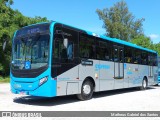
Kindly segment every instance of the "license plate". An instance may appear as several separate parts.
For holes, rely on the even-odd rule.
[[[25,95],[26,95],[26,92],[22,91],[18,94]]]

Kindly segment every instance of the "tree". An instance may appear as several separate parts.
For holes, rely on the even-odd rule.
[[[121,0],[123,1],[117,2],[119,3],[114,4],[114,6],[110,8],[106,8],[102,10],[98,9],[96,11],[101,21],[102,19],[104,23],[103,27],[106,29],[106,35],[113,38],[118,38],[126,41],[130,41],[137,36],[142,35],[143,35],[143,27],[142,29],[143,24],[141,23],[145,20],[143,19],[144,18],[135,20],[135,16],[131,15],[133,14],[129,12],[128,7],[125,1]]]
[[[154,45],[150,38],[143,35],[139,35],[141,36],[137,36],[133,39],[132,40],[131,42],[134,44],[141,46],[145,48],[154,49]]]
[[[5,54],[2,50],[2,45],[4,41],[5,40],[9,40],[11,37],[11,31],[13,30],[13,26],[11,25],[12,15],[14,11],[10,8],[10,5],[14,3],[13,2],[12,0],[1,0],[0,3],[0,48],[1,46],[0,51],[0,74],[5,74],[5,73],[9,74],[9,66],[11,51],[10,53],[11,49],[11,43],[12,42],[8,41],[8,45],[6,49],[6,50]]]
[[[2,5],[6,4],[4,5],[9,6],[13,4],[14,3],[13,0],[0,0],[0,4]]]
[[[38,22],[46,22],[48,21],[46,17],[42,18],[38,16],[37,16],[34,18],[27,17],[25,16],[17,10],[13,10],[10,6],[13,4],[13,0],[0,0],[0,75],[9,75],[9,73],[10,67],[9,67],[11,59],[11,45],[12,47],[11,40],[13,35],[16,30],[22,27],[26,26],[30,24],[34,24]],[[7,46],[4,52],[2,49],[3,42],[6,40],[7,40]]]
[[[156,44],[154,44],[154,46],[153,50],[157,51],[159,56],[160,56],[160,42]]]

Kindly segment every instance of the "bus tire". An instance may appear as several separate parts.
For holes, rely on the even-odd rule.
[[[85,80],[82,85],[81,89],[81,93],[79,94],[77,94],[77,98],[84,101],[84,100],[88,100],[92,98],[94,88],[93,84],[89,79],[85,79]]]
[[[148,78],[144,77],[142,83],[142,87],[141,85],[140,89],[143,90],[147,89],[147,79]]]

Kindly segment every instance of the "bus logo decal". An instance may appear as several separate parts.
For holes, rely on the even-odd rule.
[[[26,61],[25,64],[25,69],[30,69],[31,67],[31,62],[30,61]]]
[[[103,69],[107,70],[111,68],[110,67],[109,65],[97,64],[95,66],[95,70],[97,71]]]

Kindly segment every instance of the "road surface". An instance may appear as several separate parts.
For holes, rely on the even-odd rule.
[[[38,97],[28,96],[24,96],[10,93],[10,85],[5,83],[4,84],[0,84],[0,111],[160,111],[160,87],[156,86],[152,86],[148,88],[150,89],[140,91],[140,90],[133,88],[130,89],[116,90],[109,91],[96,93],[94,94],[92,99],[87,101],[80,101],[74,96],[75,95],[50,98]],[[62,118],[58,118],[56,119],[60,119]],[[156,120],[159,118],[155,118]]]

